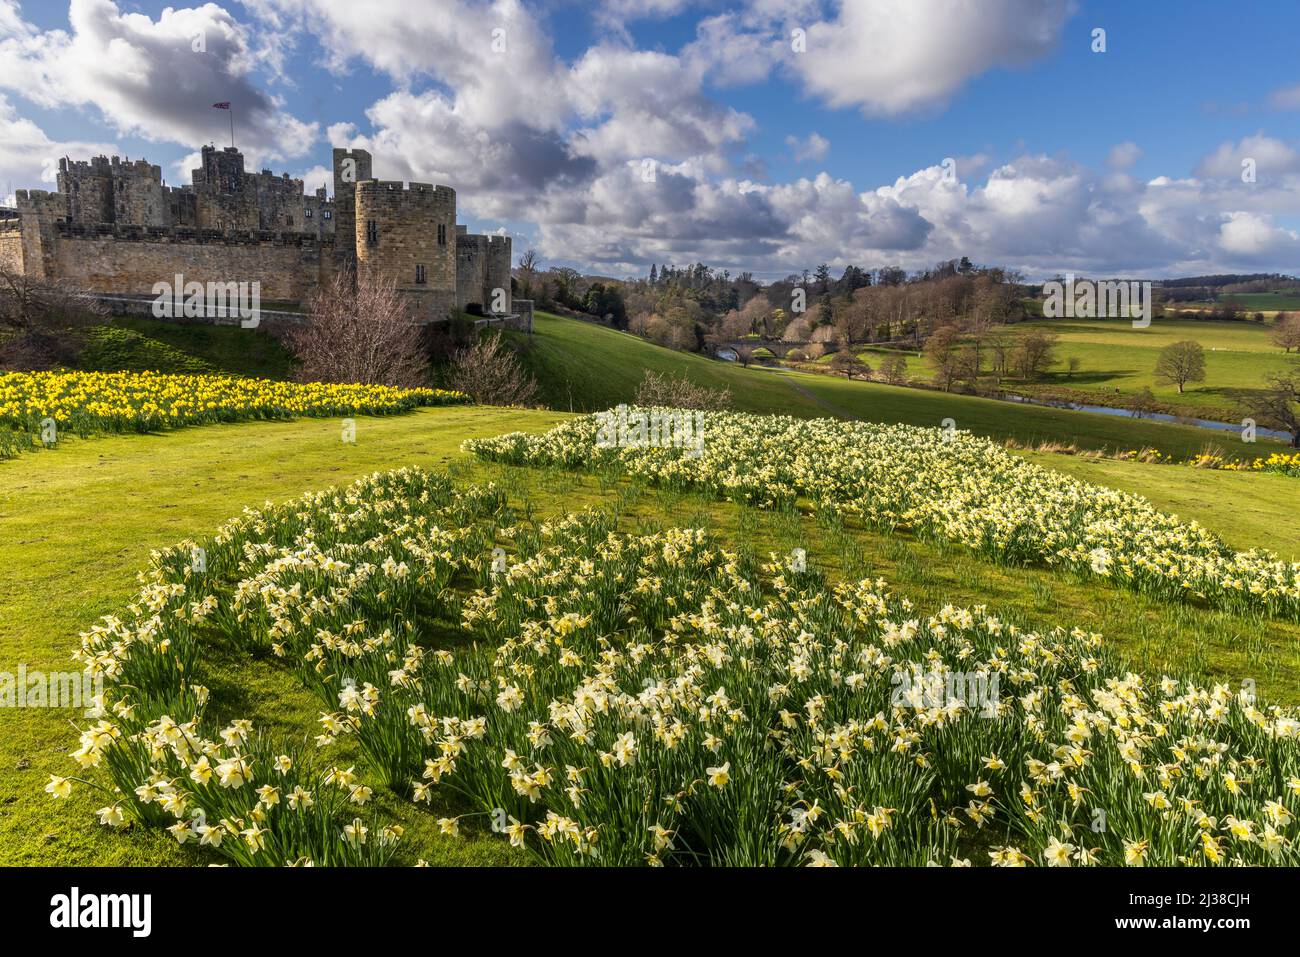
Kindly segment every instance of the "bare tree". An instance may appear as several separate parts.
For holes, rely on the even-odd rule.
[[[1144,418],[1154,414],[1160,408],[1156,396],[1149,387],[1144,387],[1135,394],[1128,406],[1134,418]]]
[[[535,249],[530,248],[523,253],[516,269],[516,274],[520,287],[520,298],[529,299],[533,298],[534,285],[536,281],[540,259]]]
[[[1027,380],[1039,377],[1056,361],[1055,352],[1057,337],[1055,333],[1041,329],[1034,329],[1019,338],[1013,358],[1013,363],[1018,373]]]
[[[77,292],[61,280],[40,278],[6,267],[0,267],[0,329],[8,332],[0,358],[5,364],[24,369],[42,368],[73,361],[79,350],[82,332],[87,325],[105,322],[109,312],[100,301]]]
[[[503,406],[526,406],[535,402],[538,388],[536,382],[523,366],[516,354],[498,332],[483,336],[470,346],[455,352],[448,381],[449,386],[470,396],[476,403]]]
[[[954,325],[946,325],[938,328],[927,338],[923,350],[925,356],[935,370],[935,382],[946,391],[950,391],[953,384],[960,377],[961,359],[959,348],[960,333]]]
[[[371,277],[355,277],[344,269],[327,285],[313,293],[308,302],[309,322],[292,327],[284,338],[298,361],[297,378],[301,381],[374,384],[409,387],[426,385],[429,377],[428,361],[422,345],[422,331],[414,322],[407,300],[396,292],[394,283]]]
[[[1300,375],[1293,374],[1272,375],[1268,380],[1268,387],[1251,398],[1248,406],[1253,416],[1266,426],[1288,432],[1291,436],[1290,444],[1294,448],[1300,448],[1300,398]]]
[[[880,366],[880,373],[885,382],[892,385],[902,385],[906,383],[907,377],[907,359],[902,353],[894,353],[885,357]]]
[[[850,348],[846,347],[835,353],[830,363],[835,371],[844,373],[850,380],[860,376],[865,377],[869,375],[871,371],[869,364],[860,358],[859,358]]]
[[[1279,312],[1276,317],[1272,337],[1275,344],[1284,348],[1285,352],[1290,353],[1293,348],[1300,350],[1300,314]]]
[[[730,389],[714,389],[699,385],[686,378],[684,374],[676,377],[647,370],[635,396],[635,404],[642,406],[658,406],[715,411],[730,408],[732,400]]]
[[[1204,350],[1200,343],[1193,340],[1185,340],[1173,343],[1161,350],[1154,371],[1155,376],[1158,381],[1176,385],[1180,394],[1184,392],[1185,385],[1189,382],[1200,382],[1205,380],[1205,363]]]

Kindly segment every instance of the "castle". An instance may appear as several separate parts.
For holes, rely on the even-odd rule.
[[[514,311],[511,290],[511,239],[506,236],[471,235],[456,220],[456,193],[448,186],[375,180],[369,151],[333,149],[333,199],[323,187],[305,196],[302,180],[244,170],[244,157],[235,147],[204,146],[190,185],[167,187],[156,164],[99,156],[85,162],[60,159],[56,191],[18,190],[16,215],[0,216],[0,266],[37,277],[62,279],[78,291],[144,299],[158,282],[170,283],[177,274],[201,283],[259,282],[262,301],[295,306],[344,268],[393,282],[422,322],[441,321],[456,312],[507,315]]]

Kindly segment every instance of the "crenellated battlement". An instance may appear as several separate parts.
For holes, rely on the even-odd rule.
[[[177,244],[193,243],[204,244],[293,246],[311,248],[321,245],[333,246],[333,236],[320,237],[307,233],[266,230],[225,230],[180,226],[150,227],[128,224],[82,224],[59,221],[53,225],[59,237],[111,239],[127,242],[147,242]]]
[[[370,179],[357,182],[356,187],[358,194],[374,199],[383,197],[390,201],[415,204],[450,204],[454,207],[456,192],[449,186],[418,182],[410,182]]]

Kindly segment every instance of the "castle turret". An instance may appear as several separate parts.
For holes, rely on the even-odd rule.
[[[334,231],[337,238],[335,247],[340,266],[354,265],[357,257],[355,244],[352,239],[356,232],[356,183],[373,179],[371,154],[367,150],[333,148]]]
[[[406,189],[401,182],[369,180],[356,184],[355,223],[357,273],[359,278],[378,277],[394,283],[397,289],[412,298],[418,317],[426,321],[444,318],[456,309],[457,289],[456,254],[456,193],[450,187],[411,182]],[[337,236],[342,239],[342,204],[337,201],[340,212]]]

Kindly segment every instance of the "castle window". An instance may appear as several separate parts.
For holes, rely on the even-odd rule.
[[[439,224],[437,227],[437,243],[440,245],[446,245],[446,228],[445,224]]]
[[[371,245],[377,245],[378,239],[377,223],[373,220],[368,220],[366,224],[366,233],[367,243]]]
[[[323,218],[328,220],[332,218],[332,212],[329,210],[325,210],[323,213]]]
[[[418,284],[426,284],[426,267],[421,264],[417,264],[415,268],[416,269],[415,282]]]
[[[309,208],[304,210],[304,215],[307,220],[313,218],[313,211]]]

